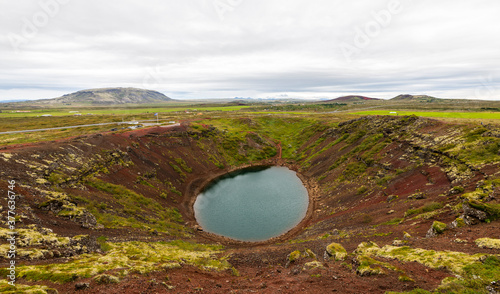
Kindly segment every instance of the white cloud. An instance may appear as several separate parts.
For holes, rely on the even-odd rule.
[[[342,94],[353,93],[389,98],[400,93],[435,94],[442,97],[500,99],[500,58],[498,54],[500,26],[496,16],[500,3],[494,0],[458,1],[366,0],[362,1],[248,0],[136,1],[58,0],[14,1],[0,0],[0,99],[47,98],[86,88],[113,86],[131,86],[158,90],[174,98],[194,98],[248,96],[261,97],[284,94],[303,97],[335,97]]]

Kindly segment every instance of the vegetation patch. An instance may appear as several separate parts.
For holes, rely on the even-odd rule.
[[[15,286],[9,285],[7,280],[3,279],[0,279],[0,292],[3,293],[13,293],[18,294],[16,293],[23,294],[21,293],[42,294],[57,293],[57,291],[44,285],[28,285],[20,284],[16,282]]]
[[[413,209],[408,209],[405,213],[405,217],[411,216],[433,211],[439,209],[443,207],[443,204],[438,202],[430,202],[419,208]]]
[[[163,269],[164,267],[174,263],[182,265],[183,264],[193,265],[206,270],[223,270],[230,269],[231,265],[226,260],[226,258],[218,258],[214,255],[222,253],[223,247],[215,245],[206,245],[179,241],[150,243],[142,242],[134,242],[108,243],[111,248],[105,255],[95,254],[86,254],[81,256],[75,257],[67,263],[43,265],[20,266],[16,268],[19,277],[34,281],[45,280],[60,283],[70,282],[82,278],[88,278],[96,276],[110,270],[119,269],[123,272],[125,271],[143,274]],[[8,269],[0,269],[0,274],[6,276]]]
[[[341,261],[345,260],[347,256],[347,252],[343,246],[341,244],[337,243],[331,243],[326,247],[326,251],[328,255],[332,259],[336,260],[337,261]]]
[[[130,190],[123,186],[109,183],[94,178],[87,181],[88,185],[111,195],[117,204],[123,207],[121,216],[116,212],[102,212],[97,208],[95,203],[91,203],[87,205],[88,210],[96,217],[97,222],[109,228],[131,227],[145,230],[154,229],[174,235],[184,234],[187,229],[180,224],[182,221],[182,216],[176,208],[172,208],[164,207],[153,199],[147,198],[142,195]]]
[[[298,250],[291,252],[288,256],[288,261],[290,262],[294,262],[299,259],[301,258],[301,252]]]
[[[446,230],[447,226],[446,224],[438,221],[434,221],[432,225],[432,229],[438,234],[440,234],[444,232]]]
[[[478,247],[483,248],[500,249],[500,239],[484,238],[480,238],[475,240],[475,243]]]
[[[385,225],[396,225],[400,224],[403,220],[402,218],[395,218],[385,222],[378,225],[376,226]]]
[[[427,250],[418,248],[413,249],[407,246],[400,247],[388,245],[380,248],[374,243],[368,245],[363,243],[358,246],[356,251],[357,253],[399,260],[405,262],[417,262],[434,269],[446,269],[453,273],[458,274],[463,273],[465,266],[478,262],[489,255],[480,253],[472,255],[460,252]]]
[[[464,267],[464,271],[462,275],[458,277],[453,277],[445,278],[436,291],[431,292],[421,289],[417,289],[407,292],[400,292],[407,294],[421,294],[444,293],[464,293],[485,294],[496,293],[487,289],[493,281],[497,281],[500,276],[500,258],[493,256],[488,256],[484,261],[471,264]],[[396,292],[386,292],[389,294],[399,294]]]
[[[496,220],[500,218],[500,204],[487,203],[483,203],[479,201],[475,200],[471,200],[470,202],[469,200],[469,205],[474,208],[485,212],[488,216],[488,217],[485,222]]]
[[[384,270],[384,267],[388,267],[395,268],[387,263],[376,260],[369,256],[365,255],[357,255],[355,259],[355,261],[358,265],[357,270],[356,268],[356,273],[361,276],[367,276],[374,275],[387,274],[386,270]]]

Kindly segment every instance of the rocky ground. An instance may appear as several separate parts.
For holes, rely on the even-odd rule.
[[[14,190],[16,204],[17,288],[10,287],[5,279],[0,282],[0,291],[52,293],[259,293],[366,293],[444,291],[455,293],[495,293],[500,275],[500,238],[499,169],[500,129],[493,125],[461,125],[414,117],[364,117],[346,122],[318,122],[287,118],[248,118],[186,122],[175,128],[152,128],[127,132],[106,133],[32,145],[4,147],[0,153],[1,178],[0,189],[3,196]],[[216,176],[250,165],[284,165],[298,172],[309,190],[311,202],[308,215],[298,227],[281,237],[257,244],[237,242],[203,232],[194,219],[192,204],[199,190]],[[2,279],[7,276],[10,229],[8,215],[3,213],[1,229]],[[3,212],[10,208],[6,196],[0,202]]]

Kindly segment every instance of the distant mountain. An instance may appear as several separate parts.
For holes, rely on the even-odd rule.
[[[362,96],[350,95],[348,96],[344,96],[333,99],[322,101],[325,102],[355,102],[373,100],[382,100],[378,98],[373,98]]]
[[[441,100],[441,99],[434,97],[426,95],[415,95],[405,94],[401,94],[389,100],[398,101],[426,101],[431,102],[437,100]]]
[[[64,95],[57,98],[32,101],[43,104],[103,104],[109,105],[114,104],[124,104],[128,103],[132,104],[153,103],[169,101],[172,99],[157,91],[133,88],[102,88],[98,89],[93,89],[83,90],[73,93]]]
[[[31,100],[23,99],[14,99],[12,100],[4,100],[0,101],[0,103],[7,103],[22,102],[29,101]]]

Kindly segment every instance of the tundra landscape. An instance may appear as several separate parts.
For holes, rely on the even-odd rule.
[[[392,100],[374,100],[351,96],[329,101],[315,102],[231,100],[196,104],[168,100],[159,104],[96,105],[84,97],[127,91],[131,89],[99,89],[59,107],[46,100],[34,106],[21,103],[6,104],[0,115],[2,124],[12,130],[60,127],[109,121],[117,124],[0,135],[1,194],[14,197],[3,197],[0,204],[3,210],[14,209],[15,214],[2,214],[1,290],[8,293],[281,293],[368,293],[430,293],[435,291],[454,293],[496,293],[500,274],[500,169],[500,133],[498,101],[462,101],[470,111],[460,110],[456,104],[425,96],[400,95]],[[295,171],[307,189],[309,202],[306,215],[297,226],[274,238],[256,242],[241,241],[205,231],[197,221],[193,207],[196,197],[213,180],[228,173],[250,167],[282,166]],[[10,285],[9,253],[15,252],[16,287]],[[136,95],[151,93],[133,88]],[[492,118],[476,120],[476,115]]]

